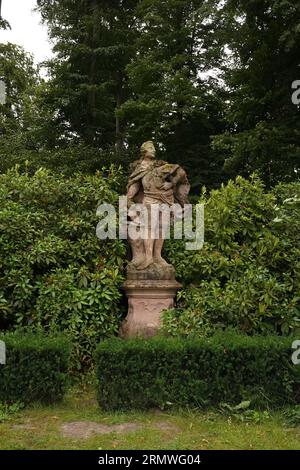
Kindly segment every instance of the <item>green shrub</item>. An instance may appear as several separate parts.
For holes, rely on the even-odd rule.
[[[217,190],[212,191],[209,196],[204,195],[201,200],[205,205],[205,241],[203,249],[197,252],[187,252],[182,241],[171,241],[166,244],[166,255],[170,262],[175,265],[178,278],[184,285],[184,290],[179,293],[177,309],[168,312],[164,318],[164,330],[172,335],[195,335],[202,336],[208,334],[217,327],[224,328],[230,326],[237,328],[249,334],[261,333],[266,334],[270,333],[287,335],[300,330],[300,183],[278,185],[272,192],[266,192],[261,181],[255,176],[249,181],[240,177]]]
[[[53,337],[49,337],[39,334],[32,334],[15,332],[0,335],[0,340],[5,342],[6,348],[6,364],[0,366],[0,402],[6,402],[11,403],[20,402],[24,403],[41,402],[50,403],[58,401],[62,399],[66,388],[67,382],[70,353],[71,346],[67,339],[61,336]]]
[[[12,403],[14,404],[2,403],[0,401],[0,424],[10,420],[15,415],[22,409],[24,405],[21,403]]]
[[[104,151],[96,147],[85,145],[81,142],[71,142],[67,145],[62,145],[47,149],[44,145],[40,148],[36,145],[35,138],[29,131],[25,132],[8,132],[1,135],[0,144],[0,173],[5,173],[17,165],[22,173],[28,173],[33,174],[42,167],[54,172],[59,175],[63,174],[68,177],[75,176],[79,173],[83,175],[92,175],[104,167],[109,167],[112,163],[117,166],[122,166],[126,172],[129,167],[131,162],[136,159],[136,153],[132,155],[129,151],[123,151],[121,156],[116,154],[114,146],[110,149]],[[124,177],[124,190],[126,187],[126,182]]]
[[[123,279],[122,274],[126,251],[125,244],[118,240],[99,241],[96,236],[96,227],[99,220],[95,214],[98,206],[102,201],[118,205],[118,192],[119,172],[112,167],[107,173],[98,173],[93,176],[76,176],[68,178],[53,174],[42,168],[33,175],[21,174],[16,169],[0,176],[0,328],[12,330],[20,326],[35,328],[42,328],[47,331],[62,331],[77,345],[73,350],[73,368],[89,367],[94,349],[101,338],[114,334],[118,330],[122,311],[120,307],[121,294],[120,289]]]
[[[153,407],[164,407],[170,405],[196,407],[207,407],[224,403],[236,405],[244,400],[250,400],[256,407],[267,406],[271,408],[291,403],[300,403],[300,368],[293,365],[291,360],[292,352],[292,342],[290,338],[281,337],[249,337],[230,333],[216,335],[210,338],[180,340],[176,338],[154,338],[148,341],[137,339],[124,341],[119,339],[106,340],[98,346],[96,357],[99,386],[99,403],[104,410],[117,409],[145,409]]]
[[[42,169],[31,175],[15,169],[0,176],[0,329],[13,330],[20,326],[43,329],[48,332],[63,331],[74,343],[72,361],[73,369],[80,370],[90,366],[94,349],[100,340],[117,333],[126,306],[120,290],[126,262],[126,243],[118,240],[100,242],[94,233],[97,225],[96,208],[102,201],[118,205],[118,195],[123,191],[123,175],[112,166],[109,171],[90,176],[64,177]],[[231,326],[249,334],[270,334],[289,335],[299,330],[300,304],[300,183],[279,185],[268,193],[257,176],[248,181],[240,177],[208,195],[204,193],[200,201],[205,201],[205,245],[199,252],[186,252],[184,241],[176,240],[167,241],[165,245],[166,256],[176,268],[177,276],[184,286],[177,299],[177,308],[165,313],[163,330],[173,336],[209,336],[217,329]]]

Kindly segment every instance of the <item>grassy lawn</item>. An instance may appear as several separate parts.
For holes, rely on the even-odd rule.
[[[76,390],[69,394],[63,403],[57,406],[49,407],[36,406],[19,411],[0,424],[0,449],[12,450],[33,449],[37,450],[52,449],[132,450],[137,449],[203,450],[218,449],[300,449],[300,428],[287,427],[283,413],[273,413],[261,419],[259,423],[242,421],[234,417],[211,412],[187,411],[164,411],[154,410],[143,413],[103,413],[98,407],[92,391],[82,391]]]

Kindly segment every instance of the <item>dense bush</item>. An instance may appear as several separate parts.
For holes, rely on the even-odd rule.
[[[98,241],[95,234],[97,222],[96,209],[100,202],[117,203],[119,194],[123,192],[124,177],[112,167],[110,171],[89,176],[63,176],[41,169],[31,175],[14,169],[0,176],[0,329],[14,329],[20,326],[43,329],[47,331],[64,331],[74,342],[73,367],[89,366],[95,345],[102,339],[117,333],[126,305],[120,290],[126,259],[126,244],[120,241]],[[289,334],[298,329],[300,305],[300,184],[279,185],[268,193],[259,179],[255,177],[250,181],[240,178],[200,199],[205,202],[205,246],[198,252],[186,252],[184,241],[167,241],[165,250],[168,258],[176,268],[177,277],[185,286],[178,296],[177,308],[166,313],[163,328],[167,334],[185,336],[209,336],[217,329],[232,326],[249,334],[260,333]]]
[[[211,192],[208,197],[205,193],[200,201],[205,203],[205,241],[204,248],[198,252],[189,252],[185,250],[183,241],[171,241],[167,246],[167,256],[176,267],[177,275],[184,285],[184,290],[179,293],[177,309],[167,312],[164,321],[164,330],[173,335],[208,335],[217,327],[223,328],[232,326],[250,334],[258,332],[263,333],[288,334],[299,329],[300,307],[300,183],[282,184],[274,188],[272,192],[266,192],[261,181],[255,176],[249,182],[239,176],[236,181]]]
[[[249,337],[230,332],[225,335],[218,335],[208,338],[181,340],[177,338],[157,338],[145,341],[138,339],[125,341],[118,339],[106,340],[99,345],[96,356],[99,390],[99,403],[104,410],[119,409],[141,409],[170,406],[207,407],[222,403],[237,404],[244,400],[250,400],[253,406],[277,407],[289,403],[300,403],[300,367],[291,364],[292,342],[290,338],[269,336],[265,337]]]
[[[99,173],[93,176],[77,176],[66,178],[52,174],[42,168],[31,176],[12,170],[0,177],[0,328],[13,329],[19,326],[41,327],[47,331],[64,331],[74,342],[73,365],[89,365],[93,349],[100,339],[113,334],[118,330],[121,313],[120,304],[121,294],[122,270],[125,258],[125,245],[118,241],[99,241],[96,237],[96,228],[97,224],[96,209],[101,202],[118,203],[118,193],[114,188],[118,187],[119,174],[112,168],[106,175]]]
[[[54,148],[37,148],[35,140],[36,136],[27,131],[16,134],[8,134],[0,137],[0,173],[4,173],[18,165],[21,173],[27,172],[33,174],[42,167],[59,174],[63,174],[67,176],[72,176],[80,173],[84,175],[93,174],[104,166],[109,166],[113,164],[117,166],[122,165],[125,170],[129,167],[129,163],[136,157],[125,151],[120,155],[116,154],[114,149],[108,149],[104,151],[100,149],[80,143],[74,143],[53,149]]]
[[[19,333],[15,333],[0,334],[0,340],[5,342],[6,348],[6,365],[0,365],[0,402],[6,402],[11,403],[15,402],[30,403],[36,401],[50,403],[58,401],[63,398],[67,382],[70,353],[70,344],[65,337],[49,337],[39,334],[39,335]]]

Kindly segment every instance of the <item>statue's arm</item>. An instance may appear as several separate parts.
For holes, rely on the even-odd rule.
[[[171,179],[173,186],[175,186],[179,183],[186,183],[187,181],[186,173],[181,167],[179,168],[178,168],[174,175],[173,175]]]
[[[183,207],[184,207],[184,205],[189,203],[188,200],[188,196],[190,189],[190,185],[185,171],[183,168],[179,167],[174,175],[171,179],[172,183],[173,183],[175,200],[177,202]]]
[[[168,190],[172,188],[174,188],[174,190],[176,190],[176,186],[180,183],[181,185],[183,182],[187,182],[186,172],[180,167],[178,165],[174,165],[174,169],[172,169],[172,171],[169,175],[169,181],[166,181],[163,185],[161,189]]]
[[[128,201],[129,205],[129,206],[133,204],[134,204],[134,197],[139,193],[140,189],[140,183],[138,182],[134,182],[136,183],[131,184],[128,189],[127,196]]]

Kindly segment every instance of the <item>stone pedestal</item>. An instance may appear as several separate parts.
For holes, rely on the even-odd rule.
[[[123,287],[128,298],[128,314],[122,325],[120,332],[120,336],[124,338],[137,337],[143,337],[145,338],[153,336],[158,332],[161,322],[162,311],[168,309],[173,308],[174,304],[174,300],[177,292],[182,286],[174,279],[165,280],[157,279],[143,279],[143,277],[148,277],[142,271],[137,274],[131,273],[131,277],[140,277],[141,279],[129,279],[124,283]]]

